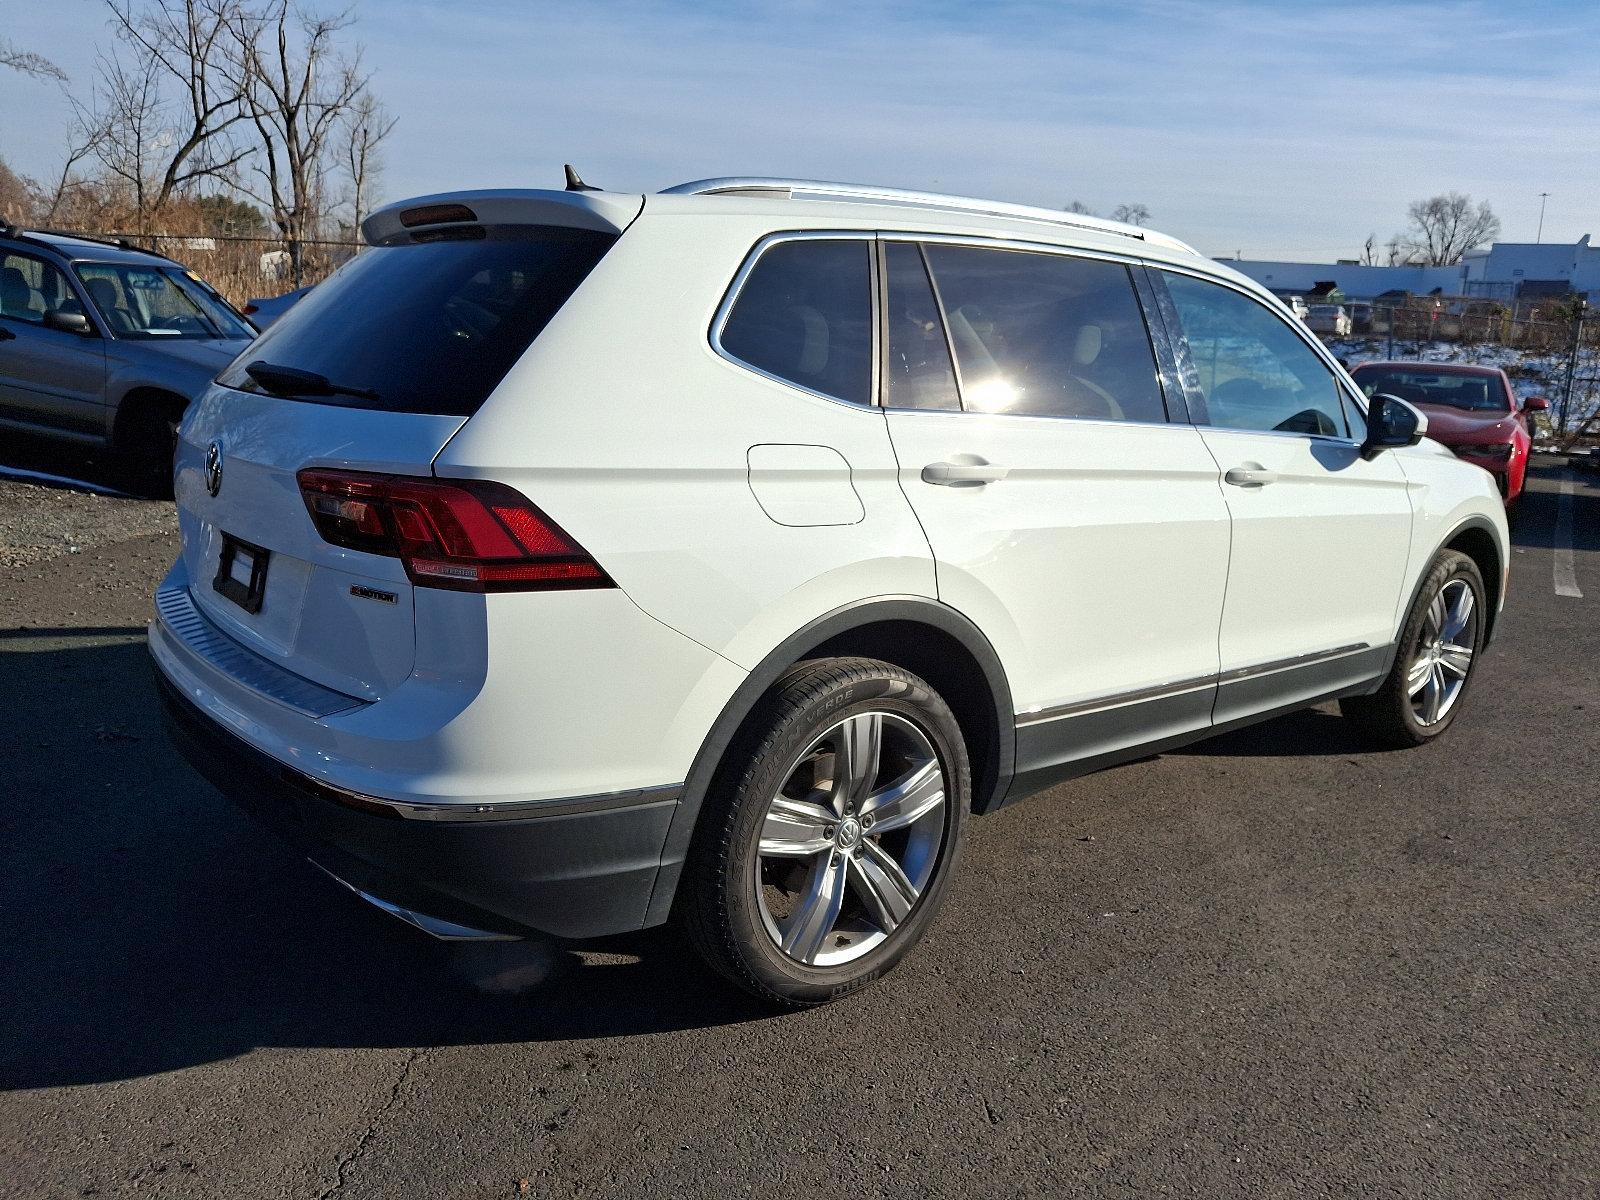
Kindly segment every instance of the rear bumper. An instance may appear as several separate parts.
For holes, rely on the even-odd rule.
[[[677,787],[551,802],[549,815],[483,820],[412,819],[358,794],[344,794],[252,747],[203,712],[158,670],[157,678],[170,736],[189,762],[221,792],[320,867],[368,899],[439,936],[544,933],[565,937],[592,937],[641,928],[654,889],[667,832],[678,801]]]

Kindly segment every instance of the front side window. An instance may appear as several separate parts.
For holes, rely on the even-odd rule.
[[[181,269],[127,264],[80,263],[75,268],[101,318],[116,337],[145,340],[176,339],[235,339],[252,337],[255,332],[183,275]]]
[[[872,244],[864,239],[800,239],[781,240],[764,250],[745,279],[718,337],[723,352],[762,372],[829,397],[860,404],[871,404],[873,338],[870,253]]]
[[[1260,303],[1233,289],[1188,276],[1164,273],[1213,427],[1343,437],[1347,434],[1337,381],[1332,371],[1285,322]]]
[[[883,401],[889,407],[928,410],[959,410],[961,406],[946,333],[919,247],[906,241],[885,243],[887,356]]]
[[[931,243],[924,247],[957,358],[963,406],[969,411],[1107,420],[1165,422],[1166,415],[1151,344],[1127,268],[1115,263],[1050,254]]]
[[[0,253],[0,317],[35,324],[43,324],[46,312],[58,310],[79,313],[83,310],[62,272],[53,265],[31,256],[12,253]]]

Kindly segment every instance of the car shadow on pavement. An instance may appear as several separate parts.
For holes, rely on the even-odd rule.
[[[3,456],[0,460],[0,479],[4,479],[8,470],[78,481],[125,494],[137,491],[138,481],[128,463],[109,449],[82,445],[29,434],[7,431]],[[48,481],[19,474],[18,479],[43,486],[71,486],[66,483],[54,484]]]
[[[1186,756],[1224,757],[1284,757],[1364,755],[1383,752],[1334,710],[1310,709],[1292,713],[1261,724],[1245,727],[1179,748],[1170,753]]]
[[[1538,488],[1527,488],[1508,513],[1510,535],[1514,546],[1543,550],[1552,549],[1560,502],[1559,487],[1568,468],[1539,464],[1530,470],[1529,478],[1544,481]],[[1569,471],[1574,486],[1571,501],[1571,548],[1578,551],[1600,551],[1600,472]],[[1518,585],[1514,574],[1513,586]]]
[[[5,869],[0,872],[0,1011],[7,1013],[0,1045],[0,1088],[66,1086],[133,1078],[235,1056],[256,1047],[410,1047],[616,1036],[754,1020],[773,1015],[712,977],[669,930],[650,931],[575,949],[547,942],[455,944],[440,943],[365,905],[250,822],[190,769],[166,742],[144,640],[125,629],[50,629],[0,633],[0,679],[9,711],[27,716],[0,727],[0,762],[6,765],[0,823]]]

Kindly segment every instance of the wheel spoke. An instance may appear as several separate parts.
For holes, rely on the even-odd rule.
[[[890,933],[903,921],[918,898],[918,891],[889,852],[870,840],[863,843],[861,856],[850,860],[849,882],[875,922],[885,934]]]
[[[848,719],[839,726],[835,736],[834,776],[832,794],[832,806],[841,816],[851,809],[858,808],[870,791],[877,777],[882,743],[882,714],[870,711]]]
[[[1428,683],[1424,696],[1424,707],[1423,720],[1425,724],[1434,724],[1439,718],[1443,702],[1444,684],[1442,670],[1434,663],[1430,668]]]
[[[869,832],[881,834],[908,826],[942,804],[944,799],[944,777],[937,759],[932,759],[908,772],[897,780],[867,797],[861,806],[863,815],[870,818]]]
[[[820,804],[780,796],[774,799],[766,816],[758,846],[758,853],[764,856],[798,858],[809,857],[831,848],[833,841],[828,831],[838,819],[829,809]]]
[[[1471,587],[1464,584],[1459,588],[1458,597],[1450,607],[1444,624],[1441,631],[1443,640],[1453,642],[1459,640],[1465,632],[1473,611],[1475,601]]]
[[[1447,608],[1442,589],[1430,603],[1425,624],[1427,635],[1426,640],[1431,641],[1442,633],[1447,614]]]
[[[844,859],[835,853],[817,859],[806,883],[805,890],[783,934],[782,949],[791,956],[807,964],[814,963],[838,919],[843,900],[846,869]]]
[[[1473,653],[1470,647],[1447,643],[1440,648],[1439,663],[1448,672],[1463,680],[1467,677],[1471,664]]]
[[[1432,664],[1431,658],[1425,656],[1413,662],[1408,673],[1408,683],[1407,687],[1408,695],[1414,698],[1427,684],[1431,678]]]

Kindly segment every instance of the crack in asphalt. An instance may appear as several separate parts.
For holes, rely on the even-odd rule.
[[[335,1182],[320,1194],[318,1200],[327,1200],[341,1191],[347,1182],[348,1173],[364,1156],[382,1120],[398,1101],[400,1093],[416,1067],[428,1054],[428,1050],[414,1049],[409,1054],[390,1090],[389,1096],[374,1114],[349,1154],[342,1157],[337,1164]]]

